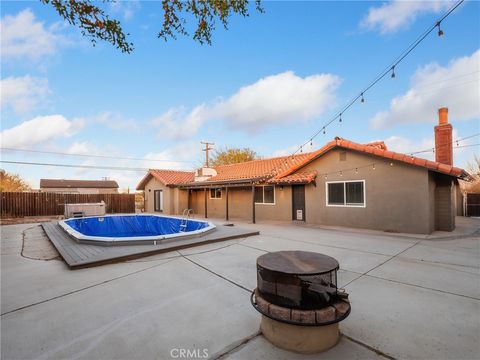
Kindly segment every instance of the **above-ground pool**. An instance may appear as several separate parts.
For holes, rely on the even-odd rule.
[[[71,236],[80,242],[107,244],[154,244],[171,239],[183,238],[202,234],[211,231],[215,229],[215,225],[209,222],[187,218],[181,218],[148,214],[138,214],[134,215],[116,215],[76,218],[65,220],[59,222],[60,226]]]

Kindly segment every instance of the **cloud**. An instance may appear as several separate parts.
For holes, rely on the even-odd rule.
[[[138,122],[133,119],[128,118],[124,118],[121,114],[112,112],[106,111],[89,118],[87,121],[92,123],[101,124],[113,130],[121,131],[123,130],[132,131],[136,132],[140,130],[140,126],[139,126]]]
[[[32,110],[45,101],[49,93],[48,80],[45,78],[32,77],[28,75],[21,77],[10,77],[1,79],[0,84],[1,93],[0,98],[0,107],[2,111],[9,107],[16,113],[24,113]]]
[[[26,147],[30,148],[34,145],[51,141],[57,138],[68,137],[77,132],[82,126],[82,120],[74,120],[70,121],[61,115],[51,115],[47,116],[40,116],[24,122],[12,128],[5,130],[0,133],[1,147],[18,148]]]
[[[184,107],[171,108],[163,114],[151,120],[151,124],[155,127],[160,129],[158,136],[161,137],[166,137],[177,140],[188,138],[197,132],[201,126],[211,115],[211,110],[204,104],[197,106],[188,113]]]
[[[123,14],[122,15],[125,21],[128,21],[133,18],[134,14],[141,8],[140,1],[136,0],[130,0],[128,1],[119,1],[111,2],[110,5],[111,12]]]
[[[370,121],[371,126],[377,129],[389,127],[398,124],[426,122],[436,122],[438,108],[445,106],[449,108],[450,117],[454,120],[467,120],[480,117],[480,96],[479,79],[480,49],[471,55],[452,60],[447,66],[443,67],[435,63],[431,63],[417,70],[411,79],[410,89],[404,94],[391,99],[390,110],[378,112]]]
[[[292,71],[285,72],[263,78],[252,84],[242,87],[234,94],[226,99],[220,98],[209,104],[201,104],[188,111],[183,107],[170,109],[159,117],[151,121],[153,125],[160,128],[161,135],[177,139],[189,137],[197,131],[207,120],[221,120],[229,127],[244,130],[251,133],[268,126],[309,120],[319,116],[326,110],[334,106],[336,102],[336,96],[335,92],[340,83],[340,77],[329,74],[319,74],[303,77],[298,76]]]
[[[409,1],[395,0],[376,7],[370,8],[367,15],[363,19],[361,23],[361,27],[371,30],[379,30],[381,34],[385,34],[394,32],[404,28],[408,28],[415,20],[419,16],[428,13],[439,13],[449,9],[452,5],[452,1]]]
[[[166,169],[189,170],[202,166],[202,158],[201,143],[194,141],[187,142],[184,142],[159,152],[152,152],[148,153],[144,156],[145,160],[142,165],[143,167],[148,168]],[[165,160],[163,161],[153,161],[155,160]]]
[[[1,40],[1,54],[3,59],[21,59],[38,60],[46,56],[52,55],[56,53],[60,45],[67,43],[66,37],[58,33],[59,27],[58,23],[47,27],[41,21],[37,21],[33,12],[29,9],[24,9],[16,15],[7,15],[1,18],[0,24]]]
[[[274,152],[273,151],[272,157],[278,157],[291,155],[298,150],[300,145],[292,145],[292,146],[278,150]],[[308,142],[302,149],[302,152],[311,152],[317,150],[317,146],[319,145],[315,142],[311,142],[313,143]],[[298,155],[301,152],[297,152]]]
[[[415,153],[414,156],[431,160],[435,160],[435,155],[432,149],[435,147],[435,142],[432,128],[432,135],[429,137],[425,137],[418,141],[414,141],[408,138],[394,135],[387,138],[384,141],[388,148],[388,150],[401,153],[408,154]],[[456,143],[453,143],[454,159],[456,164],[465,164],[464,154],[468,154],[468,148],[456,147]],[[458,133],[457,129],[453,128],[452,135],[453,140],[459,139],[463,137]],[[464,143],[460,143],[462,146]],[[419,151],[423,152],[418,153]]]

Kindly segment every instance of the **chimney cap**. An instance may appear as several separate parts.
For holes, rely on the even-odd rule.
[[[446,107],[442,107],[438,109],[439,117],[439,125],[444,125],[448,124],[448,108]]]

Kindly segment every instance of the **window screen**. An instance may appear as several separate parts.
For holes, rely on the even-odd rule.
[[[274,202],[274,186],[265,186],[264,189],[264,203],[268,203],[273,204]]]
[[[263,203],[263,187],[255,187],[255,192],[254,197],[255,203]]]
[[[364,199],[363,182],[347,182],[346,184],[345,182],[346,192],[346,204],[353,204],[357,205],[362,204],[364,203]]]
[[[255,203],[266,204],[274,204],[275,202],[275,190],[274,192],[275,187],[273,186],[257,186],[259,187],[255,187]]]
[[[344,183],[329,183],[328,186],[328,204],[331,205],[343,205],[345,204],[344,199]]]

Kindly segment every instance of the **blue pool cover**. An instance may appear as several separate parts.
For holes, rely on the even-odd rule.
[[[126,237],[149,236],[153,236],[175,234],[180,232],[181,219],[175,218],[151,215],[131,215],[129,216],[111,216],[99,217],[79,218],[66,220],[65,223],[75,230],[87,236],[112,237]],[[188,232],[202,229],[208,226],[208,223],[189,219],[187,222],[185,232]]]

